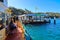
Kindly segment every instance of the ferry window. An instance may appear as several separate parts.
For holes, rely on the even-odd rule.
[[[0,15],[0,30],[2,30],[5,26],[5,13],[1,12]]]
[[[3,2],[3,0],[0,0],[0,2]]]
[[[4,28],[3,21],[1,17],[0,20],[0,30]]]

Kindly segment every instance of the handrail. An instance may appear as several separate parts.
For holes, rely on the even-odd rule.
[[[29,40],[32,40],[32,38],[28,32],[27,31],[25,26],[24,28],[24,25],[21,20],[20,20],[25,31],[24,35],[27,36],[29,36]],[[27,40],[28,40],[28,39],[27,38]]]

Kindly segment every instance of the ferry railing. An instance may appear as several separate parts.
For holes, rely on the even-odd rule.
[[[21,22],[24,29],[25,33],[24,33],[26,40],[32,40],[32,38],[26,29],[25,25],[22,23],[22,20],[19,21]]]

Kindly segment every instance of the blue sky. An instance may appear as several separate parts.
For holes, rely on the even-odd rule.
[[[31,11],[36,12],[34,11],[39,12],[60,12],[60,0],[8,0],[8,6],[11,6],[16,8],[25,9],[25,8]],[[36,10],[36,8],[37,8],[37,9]]]

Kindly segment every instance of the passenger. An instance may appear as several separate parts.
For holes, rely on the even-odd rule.
[[[16,27],[14,23],[13,22],[13,18],[11,18],[11,23],[10,21],[9,28],[11,34],[15,28],[16,30]]]
[[[15,15],[13,18],[14,22],[14,23],[17,27],[16,19]]]
[[[4,26],[2,20],[0,20],[0,30],[4,28]]]
[[[8,18],[6,21],[6,35],[7,35],[9,31],[8,24]]]
[[[16,17],[17,26],[20,28],[21,28],[21,29],[24,34],[24,31],[22,23],[20,22],[18,17]]]
[[[22,32],[21,36],[22,38],[20,39],[25,40],[24,31],[23,26],[19,20],[17,16],[16,18],[16,21],[18,29],[20,32],[21,34]]]

